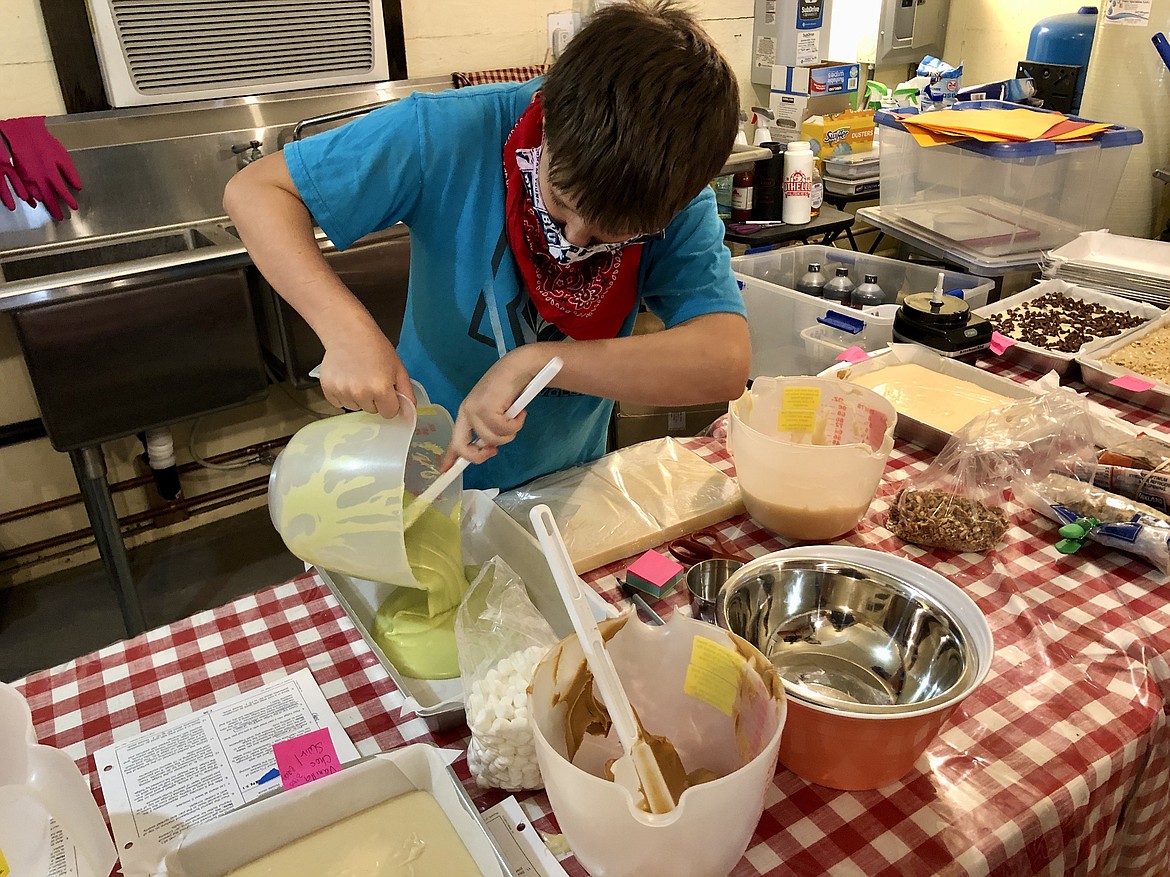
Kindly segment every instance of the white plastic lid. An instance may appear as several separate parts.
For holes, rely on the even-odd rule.
[[[811,153],[811,146],[806,140],[798,140],[788,144],[786,151],[789,153]]]

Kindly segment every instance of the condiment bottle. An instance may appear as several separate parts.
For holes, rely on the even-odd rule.
[[[883,304],[885,300],[885,293],[878,284],[876,275],[870,274],[865,274],[863,283],[856,287],[851,293],[850,299],[852,307],[859,309]]]
[[[821,264],[816,262],[808,264],[808,270],[797,283],[797,290],[812,296],[818,297],[822,297],[823,292],[826,285],[826,281],[821,271]]]
[[[824,195],[823,179],[821,169],[821,160],[818,158],[814,158],[811,182],[810,195],[810,215],[813,219],[819,215],[823,203]]]
[[[849,268],[845,266],[837,266],[834,277],[825,284],[822,296],[827,300],[839,302],[845,305],[851,305],[851,294],[855,287],[849,276]]]
[[[732,221],[739,222],[750,220],[752,216],[754,170],[751,166],[736,173],[733,178],[731,214]]]
[[[811,195],[813,160],[811,148],[808,142],[799,140],[788,144],[784,157],[784,170],[782,218],[785,224],[805,224],[811,220]]]
[[[765,142],[763,146],[771,151],[772,157],[755,162],[754,169],[754,180],[752,200],[752,218],[756,220],[780,222],[782,213],[783,157],[786,145],[775,142]]]

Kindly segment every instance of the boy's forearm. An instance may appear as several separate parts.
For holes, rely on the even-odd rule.
[[[735,314],[719,313],[701,316],[664,331],[622,338],[579,342],[530,344],[513,351],[524,358],[523,369],[534,373],[555,354],[561,356],[566,363],[552,385],[560,388],[636,404],[659,405],[690,405],[732,400],[742,394],[748,378],[751,355],[747,321]]]
[[[297,194],[281,155],[274,155],[248,166],[230,182],[225,192],[224,207],[234,222],[253,262],[271,285],[307,322],[327,348],[335,339],[342,338],[353,323],[371,320],[367,311],[351,293],[325,259],[315,238],[311,215]]]

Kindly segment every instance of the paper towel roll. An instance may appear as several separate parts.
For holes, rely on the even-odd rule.
[[[1170,0],[1107,0],[1099,16],[1080,109],[1081,116],[1097,121],[1123,124],[1141,129],[1144,142],[1133,147],[1107,219],[1107,227],[1114,233],[1146,238],[1156,237],[1165,222],[1170,203],[1170,187],[1151,177],[1154,168],[1170,166],[1170,73],[1150,40],[1155,33],[1170,31]]]

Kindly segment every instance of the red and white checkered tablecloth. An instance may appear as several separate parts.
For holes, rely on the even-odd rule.
[[[1017,521],[998,549],[986,555],[927,551],[894,538],[882,525],[889,500],[904,480],[925,468],[930,454],[899,441],[874,504],[860,526],[840,542],[902,555],[931,566],[966,590],[988,617],[997,648],[988,680],[962,704],[907,777],[878,791],[840,792],[807,783],[780,767],[754,838],[732,875],[924,875],[1107,875],[1165,877],[1170,864],[1170,584],[1143,561],[1090,544],[1072,557],[1056,553],[1053,523],[1033,516]],[[103,803],[91,753],[113,741],[146,730],[308,666],[359,751],[369,753],[419,741],[463,748],[467,729],[435,734],[419,718],[401,714],[403,698],[326,587],[312,573],[29,677],[17,684],[30,702],[39,739],[68,752],[87,773],[96,798]],[[745,515],[721,524],[723,536],[754,557],[786,546]],[[687,446],[729,474],[734,469],[721,439],[687,439]],[[1096,395],[1131,422],[1167,430],[1167,418]],[[612,602],[621,600],[614,577],[628,562],[618,562],[586,576]],[[506,795],[477,789],[462,758],[454,766],[478,805],[486,808]],[[535,823],[543,831],[557,830],[544,793],[530,793],[527,805],[545,815]],[[996,364],[989,369],[1021,380],[1031,376]],[[586,873],[570,858],[563,863],[572,877]],[[683,597],[675,593],[658,607],[682,605]]]

